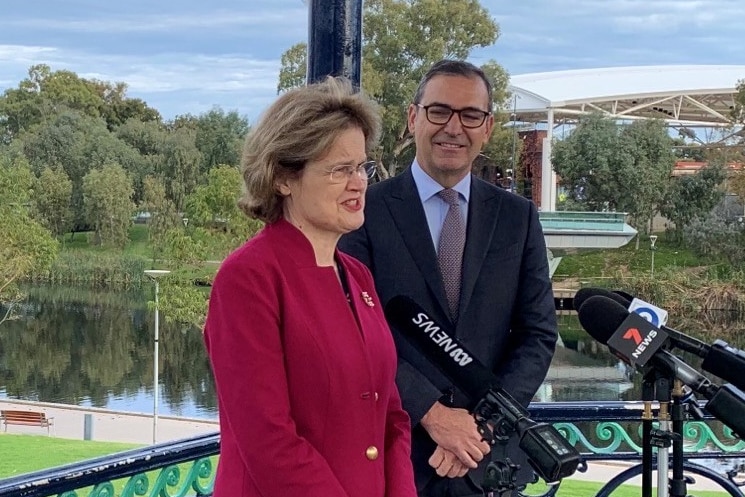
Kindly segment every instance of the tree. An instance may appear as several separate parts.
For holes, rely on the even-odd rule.
[[[197,117],[196,126],[195,145],[202,155],[202,163],[200,169],[201,174],[206,174],[214,167],[221,164],[236,166],[240,164],[241,151],[244,138],[249,128],[247,119],[241,116],[235,111],[225,112],[218,107]]]
[[[228,165],[221,165],[214,168],[209,172],[207,184],[199,186],[188,198],[186,204],[186,211],[190,220],[201,226],[207,226],[217,223],[225,226],[225,231],[230,234],[232,227],[232,222],[243,217],[243,215],[237,205],[237,201],[241,190],[242,178],[240,172],[236,167]]]
[[[22,159],[10,160],[6,155],[0,155],[0,196],[3,200],[0,204],[0,260],[0,302],[6,306],[7,311],[0,315],[0,323],[13,317],[13,305],[24,297],[17,287],[17,283],[34,271],[44,270],[50,266],[57,254],[58,244],[47,230],[30,216],[30,200],[34,183],[34,177],[27,162]]]
[[[82,78],[75,73],[67,70],[52,71],[49,66],[42,64],[29,67],[28,77],[20,82],[18,87],[6,90],[0,100],[0,142],[9,143],[20,133],[44,122],[51,117],[65,110],[73,110],[90,117],[103,118],[109,130],[114,129],[130,118],[136,118],[143,121],[160,121],[160,114],[140,99],[131,99],[126,96],[127,85],[123,83],[113,83]]]
[[[33,200],[35,209],[35,215],[48,230],[55,236],[61,236],[72,228],[73,213],[72,208],[72,183],[61,167],[46,167],[38,179]]]
[[[732,193],[736,194],[741,203],[745,208],[745,168],[741,168],[741,169],[733,174],[729,182],[729,188]]]
[[[623,128],[621,133],[629,148],[629,152],[632,159],[633,176],[621,179],[633,184],[633,200],[629,211],[632,215],[632,224],[643,233],[651,232],[652,221],[666,195],[675,162],[675,158],[672,149],[673,141],[669,135],[665,124],[662,120],[652,119],[635,121]]]
[[[406,124],[406,110],[412,99],[419,81],[433,63],[443,58],[466,59],[474,48],[492,45],[499,35],[498,27],[490,15],[477,0],[371,0],[365,2],[363,15],[362,86],[367,94],[380,103],[383,122],[382,146],[378,158],[390,176],[396,173],[413,141]],[[301,84],[304,80],[308,46],[302,43],[293,46],[283,54],[278,87],[280,92]],[[495,102],[501,104],[505,95],[506,80],[499,80],[495,93]],[[489,71],[499,66],[494,62],[488,62]]]
[[[174,204],[167,198],[165,188],[162,181],[157,178],[149,175],[144,182],[144,197],[141,205],[141,209],[149,213],[150,217],[148,223],[150,241],[153,246],[153,259],[157,260],[165,248],[166,235],[169,230],[177,228],[180,224],[179,216]]]
[[[745,79],[738,81],[736,88],[737,92],[734,99],[734,105],[732,111],[732,116],[735,121],[739,123],[745,122]]]
[[[568,192],[568,202],[582,204],[596,211],[610,210],[630,213],[632,225],[644,233],[650,229],[652,219],[665,197],[674,163],[672,148],[673,143],[663,122],[656,120],[636,121],[628,125],[620,125],[599,113],[581,117],[577,126],[567,139],[557,142],[554,147],[553,162],[554,168]]]
[[[135,206],[132,200],[133,193],[132,182],[122,167],[118,164],[112,163],[91,171],[83,178],[83,196],[85,209],[89,223],[94,227],[96,240],[99,245],[103,245],[121,248],[125,245],[128,239],[128,229],[131,224],[131,219]]]
[[[141,179],[148,173],[149,162],[134,149],[111,133],[102,118],[93,118],[68,109],[51,117],[43,123],[19,135],[12,146],[21,152],[30,162],[36,174],[40,174],[46,167],[62,167],[72,183],[72,205],[74,216],[73,221],[76,229],[86,228],[86,217],[82,197],[82,178],[91,170],[112,163],[120,164],[131,176],[138,185],[136,199],[141,198]]]
[[[665,201],[661,206],[660,212],[674,223],[673,233],[678,240],[682,239],[683,230],[695,219],[706,216],[721,200],[724,194],[718,187],[724,181],[726,174],[724,164],[718,162],[701,169],[698,173],[674,178]]]
[[[156,174],[164,180],[166,191],[168,198],[174,202],[177,210],[183,210],[186,198],[194,189],[198,183],[199,177],[199,167],[202,157],[195,143],[196,131],[185,127],[174,129],[167,134],[161,146],[162,161],[157,165]]]
[[[556,173],[561,176],[562,185],[566,188],[570,199],[587,204],[590,209],[598,211],[609,210],[624,210],[632,198],[630,194],[633,187],[629,178],[633,178],[635,172],[632,158],[627,152],[628,147],[623,142],[616,123],[597,113],[580,117],[578,125],[566,139],[554,144],[552,162]]]

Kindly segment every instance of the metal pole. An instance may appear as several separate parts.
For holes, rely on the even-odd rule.
[[[157,443],[157,432],[158,410],[159,397],[158,393],[159,379],[159,300],[159,284],[156,278],[155,283],[155,319],[154,342],[154,370],[153,393],[153,444]]]
[[[358,90],[361,84],[362,6],[362,0],[310,0],[309,5],[309,28],[307,70],[307,83],[314,83],[322,80],[327,76],[343,76],[349,79]]]

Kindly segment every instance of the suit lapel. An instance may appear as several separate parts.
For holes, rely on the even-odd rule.
[[[410,168],[390,180],[391,195],[386,200],[394,221],[412,258],[415,262],[424,280],[432,292],[445,315],[449,315],[446,296],[437,261],[437,257],[422,204],[412,176]]]
[[[465,314],[484,260],[491,244],[498,223],[501,201],[494,189],[487,187],[489,186],[473,176],[469,205],[466,245],[464,252],[460,301],[459,307],[461,315]]]

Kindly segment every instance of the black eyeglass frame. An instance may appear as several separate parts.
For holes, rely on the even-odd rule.
[[[417,102],[416,106],[424,110],[426,119],[432,124],[439,125],[444,125],[451,121],[454,114],[457,114],[461,125],[465,128],[474,129],[481,127],[489,116],[493,113],[469,107],[461,109],[454,109],[446,105],[440,104],[423,105]],[[478,125],[464,123],[462,113],[467,111],[472,112],[477,112],[484,115]],[[439,122],[432,119],[430,115],[430,108],[437,108],[449,111],[450,113],[445,121]]]

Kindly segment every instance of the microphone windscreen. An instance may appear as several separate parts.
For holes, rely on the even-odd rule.
[[[498,388],[499,382],[490,370],[480,362],[475,357],[446,327],[437,322],[420,306],[411,298],[404,296],[394,296],[386,304],[384,310],[385,315],[390,324],[420,353],[443,373],[453,384],[473,401],[479,401],[492,388]]]
[[[588,298],[579,310],[578,313],[579,320],[582,326],[595,340],[605,345],[609,339],[629,315],[627,309],[613,299],[600,295],[596,295]]]
[[[631,302],[635,297],[627,292],[626,292],[622,290],[614,290],[613,293],[621,297],[627,301],[629,305]],[[619,303],[623,303],[619,301]],[[625,306],[628,307],[628,305]]]
[[[609,290],[604,288],[598,288],[586,287],[578,290],[573,299],[573,306],[575,310],[579,310],[582,306],[590,297],[601,296],[614,300],[628,309],[632,299],[627,300],[621,295],[618,292]]]

